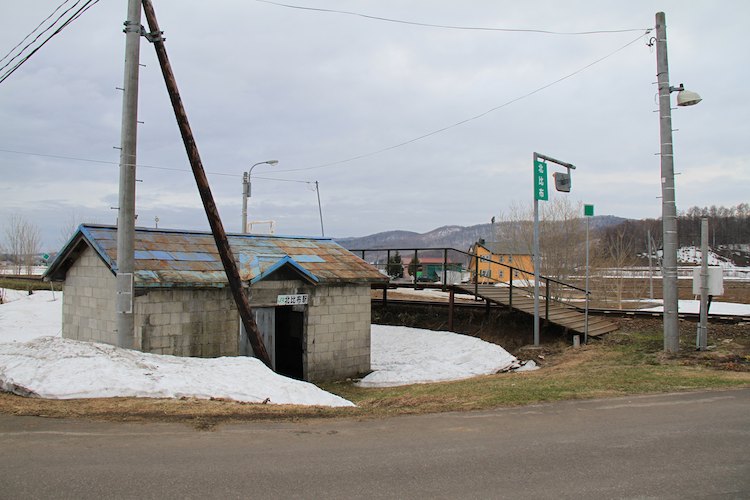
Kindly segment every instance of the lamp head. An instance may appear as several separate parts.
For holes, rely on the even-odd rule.
[[[266,162],[264,162],[272,166],[274,166],[278,164],[280,162],[277,160],[270,160]]]
[[[678,92],[677,97],[677,106],[691,106],[699,103],[703,99],[695,92],[683,89]]]

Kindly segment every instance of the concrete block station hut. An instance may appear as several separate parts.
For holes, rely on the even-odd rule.
[[[379,271],[330,239],[237,234],[228,235],[257,323],[275,370],[281,374],[310,381],[338,379],[360,375],[370,371],[371,283],[388,281]],[[211,357],[252,355],[212,234],[205,232],[136,228],[133,313],[135,326],[133,347],[145,352],[183,356]],[[116,227],[84,224],[60,252],[45,274],[45,280],[63,281],[63,338],[117,344],[116,319]]]

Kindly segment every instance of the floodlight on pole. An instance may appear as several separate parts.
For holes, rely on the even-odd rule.
[[[677,105],[681,107],[685,107],[690,106],[697,104],[703,100],[698,93],[692,91],[686,90],[682,84],[677,88],[671,88],[671,91],[678,91],[677,98]]]
[[[279,161],[277,160],[268,160],[253,164],[249,170],[249,171],[243,173],[243,193],[242,216],[242,222],[241,233],[246,234],[247,232],[247,202],[251,195],[251,175],[252,171],[256,166],[266,164],[272,166],[278,165]]]

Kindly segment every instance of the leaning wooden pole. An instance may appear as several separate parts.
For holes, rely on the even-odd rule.
[[[147,37],[154,45],[165,82],[190,163],[205,210],[227,277],[232,293],[255,356],[271,368],[271,361],[263,342],[246,295],[243,290],[239,272],[213,197],[179,92],[176,81],[170,64],[151,0],[141,0],[150,31]]]

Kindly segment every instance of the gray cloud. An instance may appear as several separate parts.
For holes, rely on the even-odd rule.
[[[476,120],[397,149],[331,167],[289,172],[380,150],[487,111],[571,73],[634,40],[639,33],[571,36],[448,30],[393,24],[342,15],[297,11],[251,1],[225,1],[211,5],[195,0],[160,0],[155,6],[182,94],[226,228],[239,229],[242,172],[255,162],[278,158],[278,167],[259,166],[254,172],[258,177],[319,182],[327,235],[354,236],[390,229],[425,231],[444,224],[477,224],[531,198],[531,155],[534,150],[576,163],[571,198],[596,204],[598,213],[640,218],[660,215],[659,143],[655,96],[655,56],[643,37],[624,50],[573,77]],[[101,2],[53,40],[0,87],[0,149],[105,161],[101,163],[0,152],[0,211],[22,213],[42,228],[46,244],[55,247],[60,227],[72,216],[112,224],[117,196],[119,134],[124,36],[120,33],[126,3]],[[743,1],[722,2],[720,25],[714,1],[550,2],[385,0],[360,2],[328,1],[324,6],[430,23],[545,29],[567,31],[650,27],[657,9],[667,13],[671,80],[700,92],[705,101],[698,106],[674,111],[678,207],[746,203],[749,181],[748,105],[736,98],[746,82],[748,36],[743,23],[750,13],[750,5]],[[205,219],[151,45],[142,43],[139,164],[180,170],[138,169],[138,222],[150,226],[158,215],[161,227],[207,228]],[[317,200],[309,185],[257,178],[250,203],[251,219],[275,219],[279,234],[315,234],[319,232]],[[0,52],[13,46],[60,2],[40,1],[9,6],[0,40]],[[299,5],[322,6],[319,2],[300,0]]]

